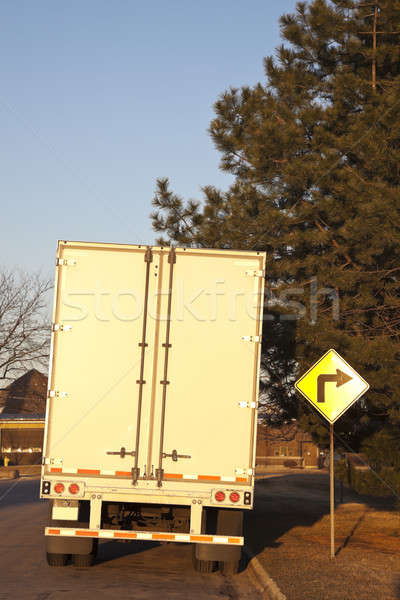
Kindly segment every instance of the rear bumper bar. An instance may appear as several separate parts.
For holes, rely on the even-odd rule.
[[[205,534],[196,535],[190,534],[178,534],[163,532],[149,532],[126,530],[117,530],[101,529],[97,530],[91,529],[61,528],[53,527],[45,527],[45,535],[50,536],[83,537],[106,539],[122,539],[146,541],[164,541],[189,543],[213,544],[243,546],[245,538],[236,536],[207,535]]]

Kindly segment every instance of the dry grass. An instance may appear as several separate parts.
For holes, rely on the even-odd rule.
[[[394,600],[400,598],[400,513],[386,500],[375,500],[358,496],[346,489],[343,502],[336,510],[336,559],[330,560],[329,483],[327,473],[310,473],[286,474],[261,480],[257,484],[255,511],[247,518],[247,537],[251,546],[265,564],[268,572],[289,600]]]

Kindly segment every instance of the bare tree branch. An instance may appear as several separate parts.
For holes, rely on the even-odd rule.
[[[36,366],[43,366],[48,362],[50,334],[50,324],[46,316],[47,300],[46,296],[52,286],[50,282],[37,274],[30,275],[22,272],[13,272],[0,268],[0,380],[11,380],[27,370]]]

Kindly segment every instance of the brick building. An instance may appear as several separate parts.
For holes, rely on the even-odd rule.
[[[1,390],[0,391],[0,412],[6,414],[44,414],[46,409],[47,383],[47,377],[36,369],[32,369]]]
[[[294,421],[276,428],[264,425],[258,425],[256,459],[258,465],[294,466],[305,468],[319,468],[321,461],[321,457],[319,448],[313,441],[310,434],[300,430],[298,423]]]
[[[40,464],[42,455],[45,413],[47,390],[47,377],[35,369],[32,369],[6,387],[0,390],[0,465],[6,456],[9,460],[11,465],[17,465]]]

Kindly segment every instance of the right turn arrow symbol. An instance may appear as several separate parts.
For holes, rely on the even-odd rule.
[[[325,403],[325,384],[331,382],[335,382],[337,388],[343,385],[352,379],[351,377],[339,369],[336,369],[336,374],[322,374],[318,376],[317,381],[317,403]]]

